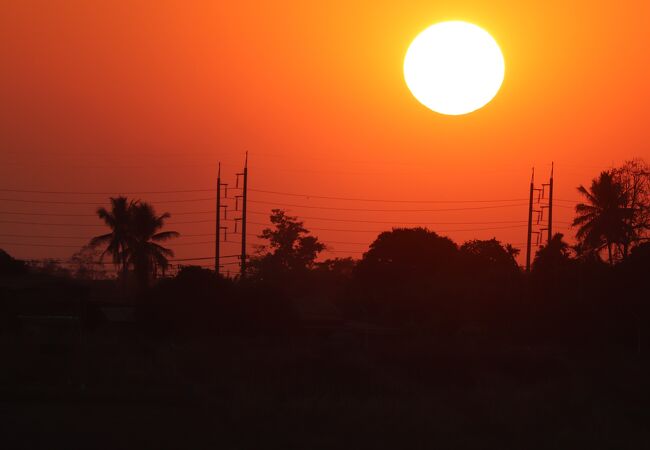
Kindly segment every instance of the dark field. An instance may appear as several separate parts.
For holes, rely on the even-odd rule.
[[[432,449],[515,449],[650,449],[650,412],[649,363],[637,353],[613,348],[586,351],[514,347],[491,343],[398,336],[364,336],[336,333],[327,336],[259,337],[216,337],[184,342],[156,341],[133,332],[103,330],[85,335],[53,338],[4,336],[2,344],[1,398],[2,448],[121,449],[182,449],[205,448],[244,449],[280,448],[285,449]]]

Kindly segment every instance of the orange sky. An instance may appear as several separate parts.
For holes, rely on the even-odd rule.
[[[601,169],[633,157],[650,158],[647,116],[650,102],[650,6],[647,2],[539,1],[333,1],[325,2],[91,1],[0,1],[0,142],[2,150],[0,188],[96,192],[202,189],[212,187],[218,159],[227,175],[239,170],[245,149],[250,152],[250,188],[343,197],[422,200],[526,199],[531,166],[536,165],[540,177],[546,178],[552,161],[556,162],[556,191],[558,199],[576,199],[575,185],[588,182]],[[448,19],[471,21],[488,30],[500,44],[506,59],[506,78],[499,95],[485,108],[468,116],[446,117],[429,111],[414,99],[403,82],[402,61],[410,41],[429,24]],[[95,224],[92,205],[10,202],[5,199],[100,203],[106,196],[1,193],[0,246],[21,257],[68,257],[81,239],[50,239],[47,235],[88,236],[101,232],[101,228],[5,223],[9,221]],[[301,216],[389,222],[384,224],[306,219],[306,225],[325,241],[349,242],[331,245],[333,256],[358,255],[377,233],[322,230],[318,229],[377,230],[404,223],[525,221],[527,206],[457,211],[401,212],[346,211],[292,207],[291,213]],[[251,211],[265,214],[272,205],[263,202],[358,209],[432,209],[482,206],[486,204],[394,204],[320,200],[251,192]],[[140,195],[173,214],[211,210],[214,202],[161,203],[165,200],[210,197],[209,193]],[[500,239],[516,243],[525,242],[525,229],[517,222],[516,228],[443,232],[459,242],[472,237]],[[178,258],[213,255],[209,237],[184,237],[175,248]],[[209,214],[176,215],[172,221],[207,221],[173,226],[186,234],[209,234],[213,228]],[[494,228],[501,225],[430,225],[435,230]],[[556,210],[559,231],[571,217],[571,208]],[[19,215],[6,212],[86,215],[66,217]],[[265,222],[265,216],[253,213],[250,221]],[[20,241],[44,246],[20,246]],[[252,233],[263,226],[251,225]]]

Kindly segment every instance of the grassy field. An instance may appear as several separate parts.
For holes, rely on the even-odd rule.
[[[0,374],[2,448],[121,449],[188,449],[201,448],[246,449],[505,449],[650,449],[650,364],[637,355],[610,348],[590,352],[437,341],[430,338],[329,336],[325,337],[226,337],[176,341],[155,341],[132,332],[100,332],[51,338],[4,336],[2,340],[3,369]]]

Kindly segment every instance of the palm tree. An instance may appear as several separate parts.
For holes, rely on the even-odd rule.
[[[136,277],[141,287],[147,286],[151,275],[155,276],[159,267],[164,271],[169,265],[168,257],[173,257],[174,253],[171,249],[163,247],[160,243],[179,236],[179,232],[171,231],[160,231],[164,226],[165,220],[171,216],[167,213],[157,216],[154,209],[148,202],[137,202],[131,206],[130,223],[130,231],[128,241],[128,261],[133,265]]]
[[[607,247],[609,263],[613,264],[613,245],[625,242],[629,235],[628,228],[630,209],[625,207],[626,201],[623,187],[616,177],[614,171],[603,171],[598,178],[593,180],[589,190],[582,185],[578,186],[578,191],[587,198],[587,203],[579,203],[575,208],[577,216],[571,225],[579,227],[577,231],[576,236],[583,246],[593,252],[598,252]]]
[[[92,238],[89,245],[95,247],[102,245],[106,245],[106,250],[101,254],[102,259],[106,254],[111,254],[114,264],[121,268],[123,280],[126,284],[126,278],[128,267],[127,252],[130,235],[131,212],[134,202],[128,200],[126,197],[120,196],[115,198],[110,198],[111,205],[109,210],[103,207],[97,209],[98,215],[111,230],[109,233]]]

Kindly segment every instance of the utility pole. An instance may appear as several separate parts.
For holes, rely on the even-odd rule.
[[[225,186],[225,192],[223,198],[228,199],[228,183],[221,183],[220,170],[221,165],[219,161],[218,168],[216,198],[216,214],[215,237],[215,242],[214,269],[216,274],[218,275],[221,267],[220,262],[220,239],[221,231],[224,230],[224,240],[227,240],[227,226],[221,226],[221,211],[224,210],[224,219],[227,219],[227,204],[222,206],[222,194],[221,188]]]
[[[240,266],[241,270],[241,278],[244,278],[246,273],[246,220],[247,198],[247,179],[248,173],[247,168],[248,156],[248,152],[246,152],[244,168],[242,174],[237,174],[243,176],[242,203],[242,212],[241,221],[242,225],[241,230],[241,245],[242,243],[241,252],[241,262]]]
[[[220,166],[220,161],[218,167],[217,183],[216,198],[216,218],[215,241],[215,245],[214,268],[215,272],[218,276],[220,265],[220,241],[221,219],[220,221],[221,213],[221,189]]]
[[[528,228],[527,239],[526,262],[526,272],[530,272],[531,249],[532,241],[531,243],[532,233],[532,227],[533,205],[534,183],[534,169],[533,167],[530,185],[529,205],[528,218]]]
[[[554,164],[552,161],[551,174],[549,184],[549,189],[548,212],[548,244],[550,244],[553,236],[552,231],[552,225],[553,203],[553,180]]]

